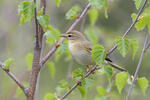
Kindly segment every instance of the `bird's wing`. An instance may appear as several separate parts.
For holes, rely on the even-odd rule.
[[[85,41],[83,44],[85,45],[83,45],[86,51],[87,50],[90,54],[92,50],[92,45],[89,41]]]

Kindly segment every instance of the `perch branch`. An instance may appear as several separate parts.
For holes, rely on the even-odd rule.
[[[81,80],[80,80],[75,84],[73,85],[71,89],[60,98],[60,100],[62,100],[66,98],[75,88],[81,84]],[[83,76],[83,78],[85,78],[89,76],[91,74],[97,69],[97,65],[94,66],[94,67]]]

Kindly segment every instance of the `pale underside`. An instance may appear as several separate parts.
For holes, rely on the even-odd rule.
[[[69,47],[69,51],[70,49],[71,54],[73,57],[79,64],[84,65],[94,65],[95,64],[92,59],[91,53],[91,49],[92,45],[88,42],[90,41],[84,41],[86,42],[82,41],[76,41],[76,42],[69,40],[69,45],[68,43]]]

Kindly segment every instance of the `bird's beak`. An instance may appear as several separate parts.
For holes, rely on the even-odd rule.
[[[66,34],[61,34],[60,37],[65,37],[65,38],[69,36]]]

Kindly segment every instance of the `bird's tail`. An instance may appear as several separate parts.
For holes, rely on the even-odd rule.
[[[110,58],[106,57],[105,59],[109,65],[113,66],[112,67],[121,71],[127,71],[127,70],[112,62],[112,60]]]

